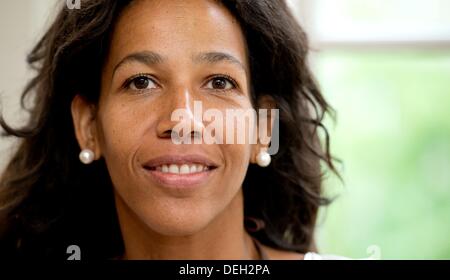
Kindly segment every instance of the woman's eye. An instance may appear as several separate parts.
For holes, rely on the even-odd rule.
[[[150,78],[146,76],[138,76],[140,77],[133,78],[129,83],[129,88],[133,90],[142,90],[153,89],[157,87],[154,81]]]
[[[233,83],[230,79],[223,77],[217,77],[210,80],[207,85],[207,88],[217,90],[227,90],[235,88],[234,81]]]

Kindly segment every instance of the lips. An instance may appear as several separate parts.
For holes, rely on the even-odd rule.
[[[199,155],[167,155],[151,159],[144,163],[143,167],[146,173],[149,174],[151,179],[163,187],[176,188],[184,188],[203,185],[207,181],[211,174],[219,165],[205,156]]]

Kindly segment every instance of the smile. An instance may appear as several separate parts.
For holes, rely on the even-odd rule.
[[[169,165],[166,165],[158,166],[154,169],[163,173],[178,174],[189,174],[201,172],[209,170],[209,167],[201,164],[184,164],[182,165],[173,164]]]
[[[158,185],[169,188],[178,188],[176,189],[199,187],[205,184],[214,170],[218,168],[218,164],[203,156],[197,155],[188,155],[184,156],[174,155],[168,155],[152,159],[143,165],[143,166],[150,179],[158,184]]]

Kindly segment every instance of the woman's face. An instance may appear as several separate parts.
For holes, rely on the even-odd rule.
[[[101,95],[95,122],[96,151],[104,157],[115,189],[117,202],[153,230],[163,235],[184,235],[194,233],[202,229],[230,207],[238,195],[255,147],[249,144],[174,144],[171,138],[171,131],[178,122],[171,121],[172,112],[177,109],[184,109],[188,112],[194,113],[194,101],[202,101],[203,111],[214,108],[224,113],[226,109],[252,109],[249,92],[249,71],[245,39],[238,23],[229,12],[216,1],[185,1],[139,0],[132,3],[119,18],[113,34],[110,49],[102,75]],[[201,126],[206,124],[193,117],[187,121]]]

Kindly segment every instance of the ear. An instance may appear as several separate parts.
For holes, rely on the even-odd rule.
[[[257,135],[258,139],[257,144],[252,144],[252,149],[250,161],[252,163],[256,163],[256,157],[261,150],[266,151],[268,150],[268,148],[272,134],[272,130],[275,118],[271,113],[271,109],[276,109],[276,103],[272,96],[268,95],[263,95],[258,98],[257,103],[257,112],[258,120],[257,131]],[[260,137],[263,136],[259,133],[261,125],[267,125],[267,133],[262,134],[266,134],[262,140]],[[259,109],[267,109],[267,114],[263,115],[259,114]]]
[[[73,99],[71,105],[71,112],[76,136],[80,149],[90,149],[94,152],[95,156],[95,160],[99,159],[101,155],[101,151],[98,139],[98,135],[96,123],[96,107],[92,104],[87,101],[82,97],[80,95],[76,95]]]

